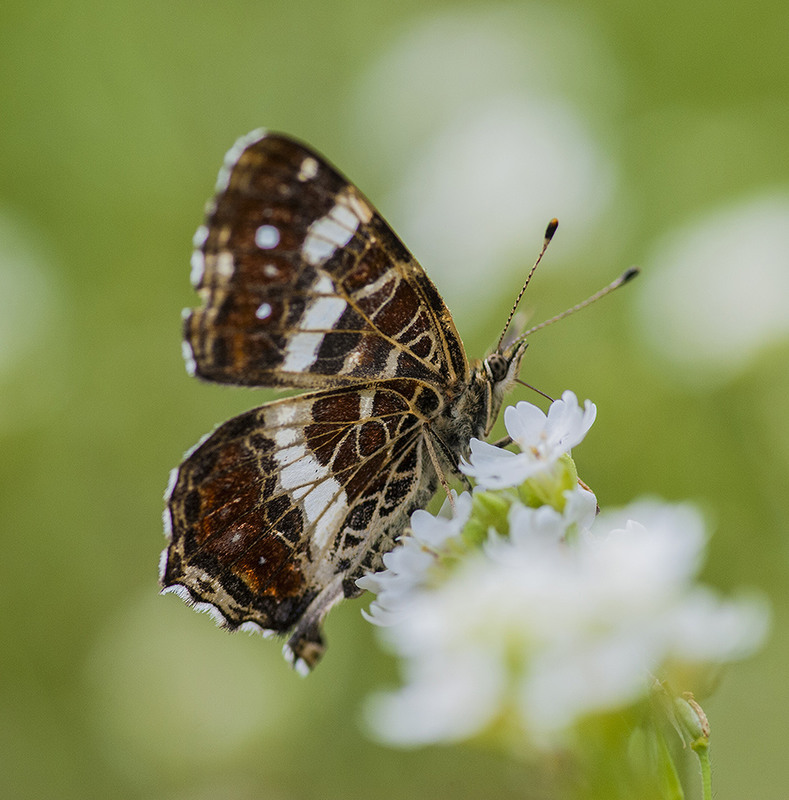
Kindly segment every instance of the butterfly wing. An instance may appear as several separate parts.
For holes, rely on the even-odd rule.
[[[233,384],[314,388],[356,385],[375,378],[411,377],[443,387],[468,380],[468,365],[463,347],[448,310],[428,276],[365,197],[322,157],[289,137],[257,131],[238,141],[228,154],[218,180],[216,196],[207,209],[206,223],[196,233],[192,280],[205,304],[185,316],[185,352],[190,369],[204,379]]]
[[[204,304],[184,317],[186,361],[201,378],[230,384],[302,387],[319,391],[265,405],[226,422],[185,458],[173,477],[166,515],[171,540],[162,564],[162,585],[211,611],[229,628],[244,626],[291,635],[288,645],[295,659],[310,668],[323,652],[319,623],[339,598],[360,593],[354,581],[367,571],[375,571],[407,523],[410,513],[427,502],[437,486],[435,466],[427,453],[425,430],[469,382],[469,366],[450,314],[427,275],[363,195],[315,152],[285,136],[256,132],[240,140],[228,153],[206,221],[195,236],[192,278]]]
[[[344,596],[358,595],[355,578],[380,568],[383,554],[392,548],[413,510],[425,504],[436,488],[436,473],[426,453],[422,427],[440,399],[435,390],[426,383],[410,379],[397,379],[313,393],[273,402],[227,421],[194,450],[175,473],[165,516],[172,539],[163,564],[162,583],[188,600],[218,613],[220,622],[233,629],[249,623],[260,630],[281,633],[294,630],[288,645],[294,657],[309,668],[323,653],[319,624],[332,605]]]

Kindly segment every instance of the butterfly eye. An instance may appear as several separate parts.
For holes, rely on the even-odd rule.
[[[505,379],[508,372],[508,363],[506,358],[499,353],[491,353],[486,359],[486,363],[491,379],[495,382],[499,382]]]

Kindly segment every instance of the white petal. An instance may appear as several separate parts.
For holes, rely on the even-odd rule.
[[[671,631],[673,638],[672,648],[676,657],[684,661],[699,662],[721,662],[739,659],[749,655],[763,643],[769,629],[769,611],[765,602],[757,597],[738,601],[721,601],[709,590],[698,589],[678,607],[677,612],[672,619]]]
[[[548,439],[555,448],[559,449],[562,453],[567,452],[582,441],[596,418],[596,406],[587,399],[582,411],[574,393],[568,390],[562,394],[562,398],[554,402],[549,409],[546,430]]]
[[[544,432],[547,420],[545,413],[536,406],[521,400],[514,406],[506,407],[504,414],[505,428],[514,441],[523,449],[537,446]]]
[[[420,674],[398,692],[373,696],[367,711],[368,723],[379,738],[390,743],[404,745],[416,745],[434,742],[461,740],[481,731],[498,712],[502,677],[500,664],[480,652],[472,652],[450,663],[430,662],[421,665]]]

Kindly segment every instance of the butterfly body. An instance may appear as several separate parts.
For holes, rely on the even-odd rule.
[[[504,393],[515,380],[525,348],[523,340],[470,366],[451,316],[430,279],[365,197],[318,154],[289,137],[257,131],[238,142],[227,157],[204,223],[196,234],[191,277],[204,305],[184,315],[186,367],[199,378],[228,384],[305,389],[306,393],[270,402],[222,424],[188,455],[172,476],[165,515],[170,541],[162,559],[162,586],[211,612],[228,628],[245,627],[290,635],[287,648],[298,664],[310,669],[324,650],[319,625],[337,600],[361,593],[355,579],[381,568],[383,555],[394,547],[413,510],[424,506],[467,453],[469,438],[486,436],[498,413]]]

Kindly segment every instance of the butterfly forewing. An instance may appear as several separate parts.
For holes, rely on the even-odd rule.
[[[468,368],[463,348],[449,312],[426,274],[364,196],[321,157],[290,138],[272,134],[252,136],[231,151],[220,175],[217,196],[208,208],[206,224],[197,232],[192,277],[205,303],[186,316],[185,339],[195,372],[204,379],[244,385],[314,387],[353,385],[372,379],[412,377],[442,385],[467,380]]]

